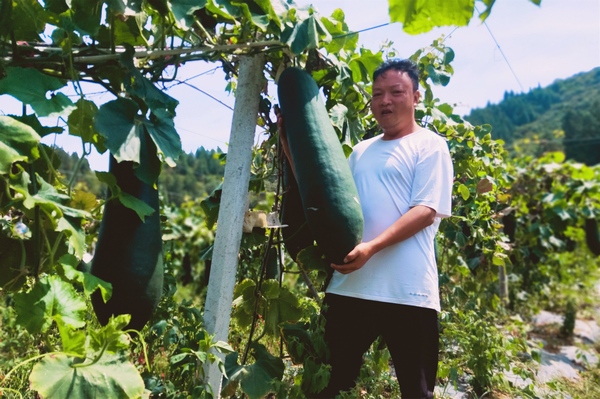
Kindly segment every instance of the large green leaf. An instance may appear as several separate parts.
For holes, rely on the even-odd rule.
[[[31,114],[29,115],[18,116],[16,115],[9,115],[13,118],[31,127],[42,137],[51,134],[60,134],[65,130],[59,126],[43,126],[35,114]]]
[[[103,1],[99,0],[71,0],[70,4],[72,15],[71,17],[73,22],[76,26],[78,32],[84,35],[96,36],[100,27],[101,15],[102,11]]]
[[[40,279],[29,292],[18,292],[14,297],[17,316],[16,322],[27,329],[31,334],[35,334],[46,331],[52,323],[54,316],[60,316],[64,323],[77,328],[84,327],[87,310],[86,301],[77,293],[72,285],[64,281],[57,276],[48,276]]]
[[[94,127],[94,118],[98,110],[98,108],[94,102],[87,100],[81,99],[76,102],[76,109],[72,111],[68,118],[67,123],[69,127],[69,134],[75,136],[80,136],[85,143],[92,143],[100,153],[104,153],[106,149],[103,143],[103,138]]]
[[[268,13],[269,13],[269,10],[265,10],[261,7],[254,1],[231,1],[232,4],[240,8],[245,18],[249,21],[254,25],[264,31],[268,28],[270,20]]]
[[[69,354],[69,355],[83,358],[86,353],[86,335],[84,330],[75,328],[65,323],[60,316],[55,316],[54,319],[56,321],[61,339],[62,345],[62,352]]]
[[[31,127],[10,117],[0,115],[0,174],[5,174],[9,172],[11,166],[14,162],[21,161],[31,162],[39,156],[38,144],[41,138]]]
[[[134,16],[131,16],[124,20],[119,19],[115,19],[114,24],[114,41],[116,45],[121,45],[128,44],[134,46],[140,46],[149,45],[144,35],[145,31],[143,30],[143,26],[146,21],[146,16],[142,14]],[[106,30],[106,32],[102,31],[102,33],[106,33],[110,35],[110,31]]]
[[[126,89],[130,94],[139,98],[147,105],[151,112],[150,119],[138,114],[139,108],[134,101],[122,98],[115,100],[103,105],[97,113],[95,127],[106,139],[106,146],[119,162],[126,160],[132,161],[140,165],[135,174],[146,183],[153,184],[160,173],[160,165],[156,163],[153,154],[148,154],[147,162],[143,162],[140,150],[143,133],[147,132],[156,146],[156,151],[159,157],[170,166],[175,166],[175,161],[182,152],[181,140],[174,127],[173,119],[178,101],[159,90],[134,67],[132,58],[134,49],[127,45],[127,51],[122,55],[121,62],[129,70],[124,80]]]
[[[308,355],[314,353],[314,349],[312,347],[311,337],[308,329],[309,325],[306,323],[296,323],[294,324],[288,323],[283,324],[281,329],[283,338],[290,356],[294,364],[302,364]]]
[[[283,14],[290,6],[281,0],[255,0],[256,4],[268,15],[270,21],[274,22],[277,27],[281,30],[282,24],[281,17]]]
[[[25,191],[20,192],[25,198],[22,204],[28,209],[33,209],[36,205],[47,214],[56,231],[61,231],[66,232],[69,239],[69,243],[78,257],[82,257],[85,250],[85,236],[82,226],[82,220],[90,216],[89,212],[71,207],[67,205],[72,200],[69,196],[60,193],[51,185],[45,181],[40,176],[36,176],[39,187],[39,191],[34,195],[30,195]]]
[[[207,12],[215,15],[223,19],[237,23],[239,22],[235,21],[241,17],[242,13],[239,7],[233,5],[231,0],[207,0],[206,8]]]
[[[301,54],[304,50],[318,48],[321,38],[328,43],[331,39],[329,33],[318,17],[314,13],[306,18],[301,20],[292,27],[287,27],[282,33],[281,40],[288,45],[294,54]]]
[[[13,0],[12,17],[12,26],[14,30],[14,36],[17,41],[36,42],[40,41],[40,34],[44,32],[46,22],[46,13],[38,0]]]
[[[352,71],[352,75],[354,82],[363,82],[365,83],[370,81],[374,71],[383,62],[382,53],[380,52],[374,53],[370,50],[366,49],[361,49],[360,54],[356,56],[350,61],[349,66]]]
[[[325,17],[321,17],[321,21],[332,37],[332,41],[325,45],[325,49],[331,54],[336,54],[343,49],[349,51],[354,51],[358,43],[359,34],[357,33],[349,34],[349,29],[345,21],[345,17],[344,12],[340,9],[336,9],[329,18]]]
[[[132,317],[126,313],[115,317],[111,317],[106,325],[99,329],[90,331],[89,349],[94,352],[99,353],[105,353],[116,354],[121,352],[129,347],[130,341],[129,337],[123,330],[129,323]]]
[[[279,287],[279,282],[276,280],[265,280],[261,288],[267,297],[266,310],[263,316],[265,323],[265,331],[270,334],[277,336],[279,333],[279,327],[281,323],[286,322],[292,323],[298,321],[302,316],[302,310],[298,298],[285,287]],[[269,290],[271,293],[269,296]]]
[[[96,176],[98,180],[108,185],[111,195],[116,196],[123,205],[135,211],[142,221],[144,221],[146,216],[153,214],[155,210],[143,201],[121,190],[118,186],[115,176],[108,172],[96,172]]]
[[[89,296],[97,289],[99,289],[102,297],[105,302],[112,296],[112,286],[111,284],[100,279],[90,273],[80,271],[76,269],[79,260],[69,253],[61,257],[58,262],[60,267],[62,268],[62,273],[68,281],[80,283],[84,289],[84,293]]]
[[[214,189],[210,196],[206,197],[205,199],[200,202],[201,209],[203,210],[205,219],[206,225],[209,229],[212,229],[217,220],[218,215],[220,207],[220,200],[222,192],[222,184]]]
[[[0,94],[8,94],[14,97],[20,101],[31,106],[38,116],[57,116],[64,113],[70,112],[74,107],[72,102],[65,94],[54,92],[65,86],[65,81],[54,77],[48,76],[33,68],[7,67],[6,70],[7,76],[0,80]]]
[[[114,157],[118,162],[131,161],[138,165],[135,171],[136,176],[147,184],[154,185],[160,173],[160,163],[156,154],[156,146],[152,145],[145,145],[144,141],[148,140],[147,135],[151,136],[154,143],[158,142],[165,147],[170,148],[172,134],[164,132],[165,126],[160,120],[156,120],[157,126],[137,113],[139,109],[136,103],[130,99],[119,98],[101,106],[95,117],[95,128],[106,138],[104,143]],[[148,150],[142,153],[143,148]],[[180,143],[178,136],[176,136],[178,142]],[[155,141],[153,135],[157,137]]]
[[[140,398],[144,390],[144,382],[136,368],[131,362],[114,355],[105,355],[96,363],[86,366],[82,366],[73,358],[63,354],[49,355],[34,366],[29,379],[33,390],[37,391],[42,398],[85,399],[99,399],[112,398],[117,399]]]
[[[282,360],[271,355],[262,344],[252,343],[250,347],[252,356],[255,358],[255,363],[251,365],[240,366],[237,361],[238,353],[233,353],[226,356],[225,367],[227,372],[228,380],[224,388],[225,391],[230,384],[235,385],[240,384],[243,392],[247,394],[250,399],[257,399],[262,398],[269,392],[274,390],[274,382],[282,380],[284,369],[284,365]]]
[[[403,30],[410,34],[418,34],[427,32],[435,27],[446,26],[466,26],[472,18],[474,9],[474,4],[475,0],[431,0],[427,1],[415,0],[389,0],[389,11],[391,22],[399,22],[403,24]]]
[[[126,68],[128,72],[123,81],[126,89],[129,94],[139,97],[157,117],[165,119],[172,119],[175,115],[175,109],[178,105],[178,101],[160,90],[138,70],[134,64],[133,59],[134,51],[132,46],[125,46],[126,50],[121,56],[120,60],[122,65]]]
[[[171,0],[170,2],[171,10],[176,20],[180,26],[186,29],[191,28],[195,21],[195,17],[193,15],[194,11],[204,8],[207,4],[207,0]]]
[[[104,144],[115,158],[118,162],[131,161],[140,164],[140,153],[141,145],[139,136],[144,132],[143,126],[141,121],[142,117],[138,115],[139,108],[135,102],[129,99],[119,98],[102,105],[96,114],[95,119],[95,128],[105,139]]]

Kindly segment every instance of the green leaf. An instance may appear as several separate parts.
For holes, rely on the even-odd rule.
[[[103,143],[103,138],[94,127],[94,117],[99,110],[94,102],[87,100],[81,99],[76,102],[76,109],[72,111],[68,118],[67,122],[69,129],[69,134],[75,136],[81,137],[85,143],[92,143],[101,154],[106,150]]]
[[[142,15],[131,16],[124,20],[119,19],[115,19],[113,24],[114,26],[114,41],[115,45],[122,45],[127,44],[133,46],[147,46],[149,45],[146,38],[147,33],[143,28],[146,17],[143,13]],[[100,35],[103,37],[98,40],[102,42],[106,41],[110,41],[110,32],[106,27],[101,27]]]
[[[236,18],[241,17],[241,12],[238,7],[233,6],[230,0],[207,0],[206,9],[208,13],[216,15],[219,19],[221,18],[233,22],[237,23]]]
[[[330,17],[323,17],[320,19],[323,25],[332,37],[331,41],[325,45],[325,49],[331,54],[335,54],[342,50],[346,50],[352,52],[356,49],[359,37],[358,33],[351,33],[345,21],[345,16],[342,9],[335,9]]]
[[[139,165],[135,172],[136,176],[146,183],[153,186],[160,173],[160,163],[156,155],[157,150],[165,162],[171,166],[175,166],[174,160],[178,158],[181,152],[181,142],[177,133],[174,128],[172,120],[155,118],[152,122],[137,114],[139,109],[135,102],[128,99],[120,98],[101,106],[95,118],[95,128],[105,137],[105,145],[118,162],[131,161]],[[152,140],[152,145],[143,145],[143,140],[147,140],[146,133]],[[147,148],[149,152],[141,152],[141,148]]]
[[[470,192],[467,186],[463,184],[461,184],[458,186],[458,190],[460,194],[465,201],[469,199],[470,195]]]
[[[332,107],[329,111],[329,116],[334,127],[338,133],[338,135],[342,135],[344,131],[344,127],[347,122],[347,117],[348,109],[344,104],[338,103]]]
[[[142,99],[152,112],[159,118],[172,120],[175,115],[175,109],[178,104],[178,101],[161,91],[136,68],[133,61],[133,57],[134,51],[132,46],[125,46],[126,50],[121,56],[120,60],[122,65],[127,69],[127,74],[124,79],[124,85],[128,93]]]
[[[190,29],[193,25],[195,21],[194,11],[204,8],[208,2],[205,0],[171,0],[170,2],[171,10],[177,22],[182,28],[186,29]]]
[[[68,353],[69,355],[83,358],[86,353],[86,336],[85,331],[76,329],[69,325],[63,322],[61,316],[55,316],[54,319],[57,324],[62,344],[62,352]]]
[[[65,130],[59,126],[43,126],[35,114],[31,114],[29,115],[19,116],[13,115],[9,115],[18,121],[23,123],[33,128],[36,132],[36,133],[42,137],[46,136],[50,134],[60,134]]]
[[[505,264],[505,260],[507,257],[507,255],[502,253],[494,253],[492,260],[493,265],[498,266],[504,266]]]
[[[142,221],[144,221],[146,216],[152,215],[155,211],[154,209],[143,201],[125,192],[121,191],[118,196],[119,199],[123,205],[135,211]]]
[[[103,1],[99,0],[71,0],[70,6],[71,8],[71,18],[76,27],[78,32],[84,35],[97,36],[100,26]]]
[[[399,22],[403,24],[403,30],[407,33],[414,35],[427,32],[435,27],[448,26],[466,26],[472,18],[474,9],[474,0],[431,0],[427,1],[411,0],[389,0],[389,13],[391,22]]]
[[[7,76],[0,80],[0,94],[8,94],[14,97],[20,101],[31,106],[38,116],[57,116],[71,111],[74,106],[70,99],[62,93],[55,93],[55,91],[65,86],[65,81],[49,76],[43,74],[37,70],[32,68],[8,67],[6,69]]]
[[[301,364],[305,361],[306,356],[314,352],[312,345],[311,337],[308,331],[308,324],[304,323],[289,324],[284,323],[281,330],[286,346],[294,364]]]
[[[111,355],[105,355],[96,363],[84,366],[76,362],[74,358],[61,354],[47,356],[34,367],[29,378],[32,389],[38,392],[43,398],[112,398],[119,399],[140,398],[144,390],[144,382],[136,368],[132,363],[119,356]]]
[[[162,161],[172,167],[176,166],[175,160],[182,154],[182,145],[178,134],[174,127],[174,123],[172,119],[164,118],[158,118],[150,122],[145,122],[145,126],[156,147]]]
[[[129,337],[123,330],[129,323],[131,319],[131,316],[127,314],[120,315],[111,317],[106,325],[99,329],[90,331],[90,336],[89,345],[92,350],[96,352],[104,352],[115,354],[128,348],[130,341]]]
[[[143,127],[141,124],[142,117],[138,115],[139,108],[135,102],[129,99],[119,98],[102,105],[96,114],[95,119],[95,128],[105,139],[104,143],[108,149],[118,162],[131,161],[140,164],[140,149],[141,147],[139,135],[143,133]]]
[[[232,1],[231,4],[239,7],[243,14],[246,19],[261,30],[266,31],[269,25],[269,15],[260,7],[253,1],[247,1],[243,2],[237,1]]]
[[[431,64],[427,66],[427,72],[429,77],[435,85],[445,86],[450,82],[451,74],[446,71],[437,68]]]
[[[317,246],[311,246],[301,250],[298,254],[296,259],[298,264],[303,270],[308,271],[313,270],[326,271],[330,270],[329,262],[326,262],[322,253]]]
[[[29,292],[20,292],[14,295],[17,317],[16,322],[28,330],[31,334],[35,334],[46,331],[52,323],[52,317],[59,315],[65,324],[78,328],[85,326],[85,319],[87,312],[87,307],[85,301],[77,293],[71,284],[66,282],[55,276],[48,276],[40,279]]]
[[[276,336],[279,334],[279,325],[284,322],[288,322],[292,323],[298,321],[302,316],[302,310],[298,298],[285,287],[279,287],[278,280],[265,280],[261,289],[264,295],[267,299],[266,310],[263,316],[265,323],[265,331],[270,334]]]
[[[270,21],[275,23],[279,30],[282,28],[282,22],[281,17],[288,8],[289,10],[289,5],[282,0],[274,0],[276,1],[268,0],[254,0],[257,5],[267,14]]]
[[[76,267],[79,262],[73,255],[65,254],[58,261],[59,267],[62,267],[62,273],[65,277],[65,278],[71,282],[77,282],[83,285],[85,295],[89,296],[97,289],[99,289],[102,297],[105,302],[112,296],[112,286],[110,283],[106,282],[91,274],[77,270]]]
[[[352,77],[355,82],[369,82],[375,70],[383,61],[382,54],[381,52],[374,53],[367,49],[361,49],[360,55],[359,57],[355,57],[350,61],[349,66],[352,71]]]
[[[28,209],[32,209],[37,205],[48,215],[50,220],[53,224],[56,231],[64,231],[68,233],[69,243],[78,256],[82,257],[85,250],[85,235],[82,226],[82,219],[89,218],[90,216],[89,212],[64,205],[72,200],[70,197],[64,194],[59,193],[54,187],[45,181],[38,175],[37,178],[39,189],[37,193],[33,196],[27,195],[22,204]]]
[[[45,11],[38,0],[20,0],[18,1],[13,1],[12,14],[12,26],[14,30],[14,36],[17,41],[36,42],[41,42],[40,35],[46,27],[46,15]]]
[[[216,188],[214,189],[210,196],[201,201],[200,205],[204,213],[206,224],[209,229],[212,229],[217,220],[220,207],[220,199],[222,191],[222,183]]]
[[[288,27],[281,35],[281,40],[288,45],[294,54],[301,54],[304,50],[318,48],[319,44],[320,34],[325,36],[324,40],[327,41],[332,40],[328,32],[316,15],[310,15],[309,17],[303,20],[291,28]]]
[[[247,394],[250,399],[258,399],[262,398],[268,393],[274,390],[274,382],[282,380],[284,369],[284,365],[282,359],[272,356],[263,345],[253,342],[250,346],[252,355],[256,360],[254,364],[247,366],[241,366],[237,363],[238,353],[232,353],[226,357],[225,366],[229,379],[225,385],[224,390],[230,383],[240,383],[243,392]]]
[[[86,246],[85,239],[85,234],[82,227],[82,222],[81,218],[74,218],[65,216],[57,220],[59,221],[57,223],[56,231],[63,232],[67,232],[68,240],[70,246],[74,252],[77,256],[82,257],[85,251]]]
[[[0,115],[0,174],[5,174],[9,173],[11,165],[15,162],[20,161],[32,162],[39,157],[38,144],[42,138],[31,127],[10,117]]]

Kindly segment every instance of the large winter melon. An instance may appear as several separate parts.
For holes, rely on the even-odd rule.
[[[331,123],[325,106],[319,95],[319,89],[313,78],[305,71],[294,67],[285,69],[278,80],[278,97],[296,178],[306,219],[319,248],[330,262],[342,265],[344,257],[362,240],[363,218],[356,188],[348,163],[337,135]]]
[[[109,170],[116,178],[119,187],[125,192],[152,207],[155,211],[142,221],[135,211],[125,206],[117,199],[111,199],[106,203],[100,229],[96,250],[92,261],[91,270],[92,274],[112,284],[112,296],[105,304],[97,290],[92,296],[93,307],[101,324],[106,324],[112,315],[131,314],[130,328],[141,330],[151,317],[162,295],[163,277],[162,240],[160,223],[159,198],[157,189],[139,180],[135,174],[132,162],[117,162],[111,155]]]

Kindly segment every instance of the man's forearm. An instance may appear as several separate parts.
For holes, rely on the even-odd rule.
[[[405,240],[432,224],[434,220],[436,212],[435,210],[426,206],[419,205],[412,208],[397,220],[383,232],[369,243],[373,248],[374,252],[378,252],[389,246]]]

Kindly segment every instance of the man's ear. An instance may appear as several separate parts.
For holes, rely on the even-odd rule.
[[[415,105],[419,103],[421,94],[419,90],[415,90],[413,94],[413,100]]]

